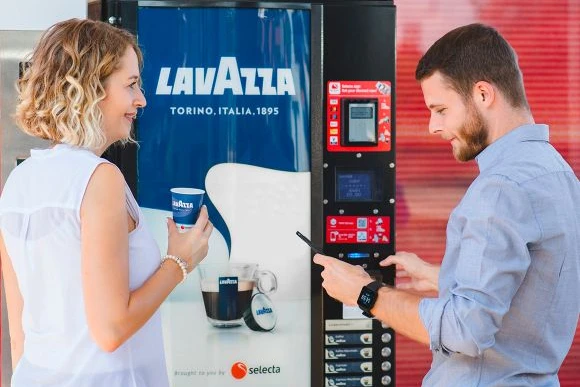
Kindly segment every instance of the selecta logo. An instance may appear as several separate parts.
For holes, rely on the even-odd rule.
[[[231,373],[234,378],[239,380],[244,378],[248,374],[252,375],[263,374],[280,374],[280,367],[274,365],[270,366],[264,366],[248,367],[245,363],[241,362],[237,362],[232,365],[231,369]]]
[[[233,364],[231,368],[231,372],[232,376],[236,379],[241,379],[245,377],[247,373],[247,366],[242,362],[237,362]]]
[[[155,95],[223,95],[227,89],[234,95],[296,95],[292,72],[290,68],[239,68],[236,57],[221,57],[218,67],[203,68],[181,67],[174,69],[170,67],[161,67]]]

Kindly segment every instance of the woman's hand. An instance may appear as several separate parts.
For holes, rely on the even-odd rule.
[[[189,273],[206,257],[208,250],[208,241],[213,229],[213,225],[209,220],[207,208],[204,204],[200,210],[200,214],[194,226],[185,232],[181,233],[178,229],[172,218],[167,218],[168,232],[168,247],[167,254],[174,255],[182,259],[187,263]]]
[[[419,258],[416,254],[405,252],[399,252],[388,257],[384,260],[380,262],[380,266],[388,266],[396,264],[397,288],[421,293],[438,291],[438,279],[440,266],[431,264]]]

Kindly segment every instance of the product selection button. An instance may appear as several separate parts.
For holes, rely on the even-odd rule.
[[[387,333],[385,333],[381,335],[381,341],[384,343],[389,343],[392,339],[392,338],[391,334]]]
[[[352,374],[371,373],[373,368],[372,366],[372,362],[359,362],[355,361],[341,362],[337,362],[325,362],[325,374]]]
[[[372,348],[367,348],[354,347],[350,348],[335,348],[325,349],[325,360],[340,360],[351,359],[372,358]]]
[[[372,348],[363,348],[360,352],[361,356],[364,358],[372,358]]]
[[[361,377],[351,376],[334,376],[330,377],[325,377],[325,387],[339,387],[337,386],[346,387],[369,387],[373,386],[372,377],[368,376]]]
[[[368,333],[364,333],[366,334],[361,334],[360,337],[361,342],[365,344],[372,344],[372,338],[373,338],[372,334]]]
[[[357,333],[340,333],[332,334],[328,333],[330,334],[325,334],[325,343],[327,346],[342,345],[370,344],[372,344],[373,338],[372,333],[365,333],[361,334]]]
[[[361,364],[360,368],[363,372],[368,373],[372,372],[372,362],[365,362]]]
[[[391,370],[392,366],[392,365],[389,361],[385,361],[381,363],[381,368],[383,371],[387,371]]]
[[[381,355],[384,357],[388,357],[390,356],[392,352],[391,348],[387,347],[384,347],[381,351]]]

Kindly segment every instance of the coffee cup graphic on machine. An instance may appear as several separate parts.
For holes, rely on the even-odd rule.
[[[239,263],[205,264],[198,265],[202,295],[207,319],[212,326],[220,328],[238,327],[244,324],[244,314],[249,308],[254,293],[271,294],[277,290],[277,277],[269,270],[259,270],[257,263]]]

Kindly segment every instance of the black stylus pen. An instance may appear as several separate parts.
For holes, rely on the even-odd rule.
[[[315,247],[311,241],[306,237],[298,231],[296,231],[296,235],[304,241],[315,253],[324,255],[324,253],[319,248]]]

